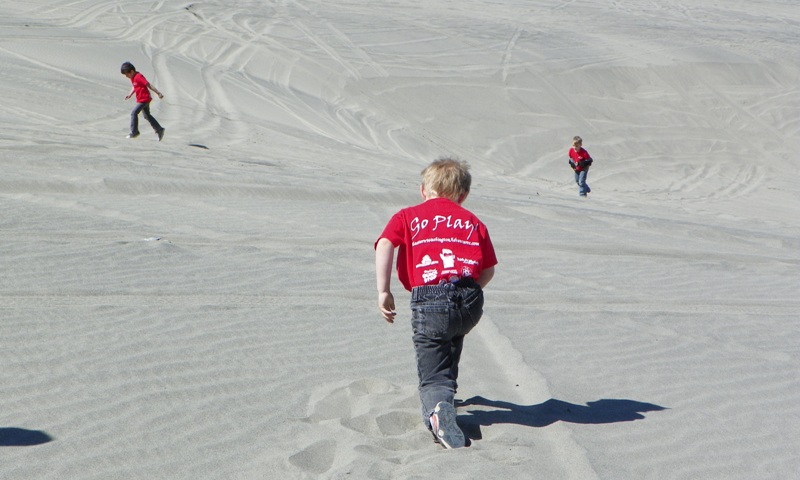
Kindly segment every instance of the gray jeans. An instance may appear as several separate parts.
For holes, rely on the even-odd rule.
[[[413,336],[419,380],[419,393],[422,406],[423,423],[430,429],[429,419],[437,403],[444,401],[453,404],[455,394],[457,387],[458,367],[463,347],[464,337],[479,321],[482,315],[484,299],[483,292],[479,285],[471,279],[464,279],[455,284],[448,283],[432,286],[413,287],[411,301]]]
[[[149,102],[147,103],[137,103],[131,113],[130,132],[132,134],[139,134],[138,123],[138,116],[141,111],[144,119],[149,122],[153,129],[157,132],[161,131],[163,129],[155,118],[150,114]]]

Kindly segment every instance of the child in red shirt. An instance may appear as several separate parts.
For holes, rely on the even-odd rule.
[[[592,158],[586,150],[582,148],[582,140],[580,136],[573,137],[573,145],[568,152],[569,158],[569,163],[575,174],[575,181],[579,187],[579,195],[585,197],[591,190],[586,182],[588,174],[589,168],[593,162]]]
[[[134,138],[140,135],[138,127],[138,113],[143,112],[143,118],[149,122],[156,133],[159,141],[161,141],[165,130],[151,114],[149,106],[152,99],[148,89],[153,91],[158,95],[159,99],[163,99],[163,95],[139,72],[137,72],[134,66],[129,62],[124,62],[121,67],[121,73],[131,80],[132,86],[132,90],[125,98],[126,101],[135,94],[137,103],[131,113],[131,128],[127,138]]]
[[[419,391],[423,413],[423,422],[432,432],[436,441],[446,448],[464,447],[465,437],[457,424],[454,397],[457,386],[458,369],[464,337],[479,321],[483,312],[483,289],[493,277],[497,259],[486,227],[475,215],[461,206],[470,191],[471,177],[466,163],[443,157],[429,165],[422,173],[423,182],[420,189],[424,202],[418,205],[402,209],[393,216],[376,243],[376,271],[379,309],[386,322],[393,323],[396,315],[394,300],[390,287],[394,250],[398,250],[397,269],[399,279],[405,288],[411,292],[412,327],[419,379]]]

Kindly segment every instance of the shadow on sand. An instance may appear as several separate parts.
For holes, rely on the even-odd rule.
[[[661,411],[667,408],[653,404],[623,399],[602,399],[582,405],[578,405],[555,399],[551,399],[539,405],[519,405],[508,402],[491,400],[478,396],[459,402],[458,407],[480,406],[495,408],[495,410],[468,410],[468,415],[459,415],[458,422],[469,439],[482,439],[480,427],[503,423],[534,427],[544,427],[559,421],[580,424],[602,424],[624,422],[645,419],[644,412]]]
[[[36,430],[29,430],[20,428],[6,427],[7,428],[0,427],[0,447],[27,446],[33,446],[47,443],[53,440],[51,436],[44,432]]]

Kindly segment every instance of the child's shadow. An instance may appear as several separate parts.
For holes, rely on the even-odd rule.
[[[46,433],[41,431],[10,427],[0,427],[0,447],[19,446],[32,446],[39,445],[50,442],[54,439]]]
[[[501,423],[516,424],[531,427],[544,427],[559,421],[582,424],[601,424],[633,421],[646,418],[642,412],[659,411],[666,409],[658,405],[623,399],[603,399],[582,405],[572,404],[561,400],[551,399],[537,405],[519,405],[508,402],[491,400],[477,396],[460,402],[459,407],[477,406],[492,407],[497,410],[469,410],[467,415],[460,415],[457,421],[469,438],[477,440],[482,438],[480,427]]]

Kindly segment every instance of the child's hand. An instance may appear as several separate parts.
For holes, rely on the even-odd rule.
[[[163,99],[163,93],[162,95],[159,91],[158,95],[159,99]]]
[[[393,323],[396,315],[395,309],[395,305],[393,295],[389,292],[383,292],[379,294],[378,305],[382,315],[385,320],[389,323]]]

